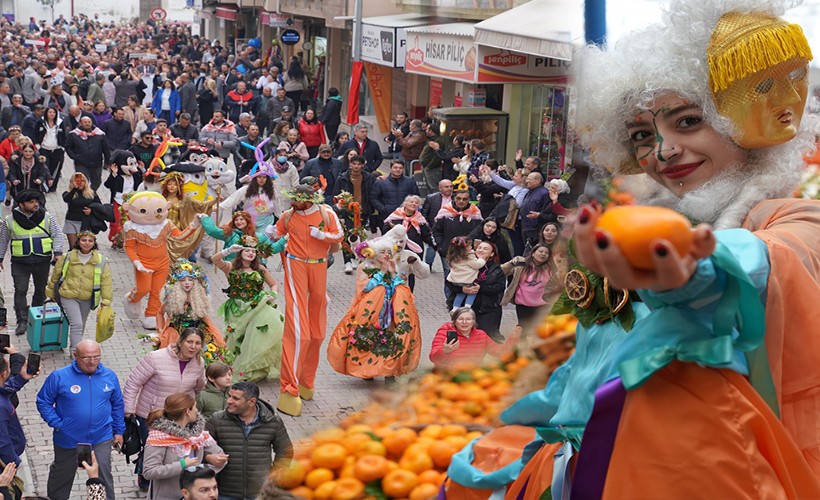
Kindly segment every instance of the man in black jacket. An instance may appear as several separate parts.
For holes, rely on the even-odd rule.
[[[365,225],[372,212],[371,200],[375,179],[373,175],[364,170],[365,161],[363,157],[356,155],[351,158],[349,162],[350,169],[340,174],[335,183],[332,196],[338,196],[343,191],[352,194],[354,201],[360,201],[362,224]],[[345,229],[345,239],[349,240],[353,223],[353,214],[334,206]],[[345,274],[352,274],[354,266],[357,262],[353,257],[352,253],[345,251],[343,245],[343,256],[345,264]],[[351,246],[355,247],[358,242],[351,242]]]
[[[341,117],[342,99],[337,88],[332,87],[328,89],[328,97],[322,110],[319,120],[324,124],[328,141],[334,141],[341,122]]]
[[[30,139],[34,142],[36,138],[36,124],[41,121],[45,113],[45,107],[41,104],[37,104],[32,107],[32,112],[27,115],[23,120],[21,128],[22,134]]]
[[[192,119],[193,115],[187,112],[182,112],[179,116],[179,120],[169,127],[174,138],[181,139],[184,145],[180,147],[180,154],[184,153],[188,148],[192,140],[198,141],[199,135],[199,129],[192,124]]]
[[[437,246],[438,252],[442,259],[445,275],[449,274],[449,266],[446,257],[452,239],[458,236],[467,236],[482,223],[482,217],[478,208],[470,203],[470,195],[468,191],[459,191],[454,193],[452,205],[443,207],[447,210],[440,210],[439,214],[435,216],[435,221],[433,225],[433,236]]]
[[[110,162],[110,149],[104,132],[94,125],[90,117],[83,116],[80,120],[79,125],[67,135],[66,144],[66,154],[75,162],[75,171],[83,173],[87,176],[93,190],[97,190],[102,182],[101,178],[103,167]]]
[[[130,123],[124,119],[124,110],[121,108],[116,108],[113,113],[113,118],[104,124],[104,129],[106,141],[111,151],[119,149],[123,150],[127,150],[130,146],[132,142],[132,133]]]
[[[442,179],[438,184],[438,192],[428,195],[422,205],[421,212],[424,217],[432,227],[436,217],[443,205],[452,203],[453,185],[452,181],[448,179]],[[431,268],[435,260],[436,253],[433,248],[428,246],[425,252],[424,260]],[[443,267],[444,265],[444,259],[442,258]]]
[[[332,148],[326,144],[321,144],[318,150],[318,156],[308,161],[300,174],[301,178],[312,176],[318,179],[323,176],[327,184],[324,192],[325,204],[333,205],[333,196],[336,179],[340,176],[343,166],[340,160],[332,157]]]
[[[377,223],[376,227],[382,228],[385,219],[389,215],[397,208],[402,205],[406,196],[419,194],[417,185],[412,178],[404,175],[405,165],[402,160],[392,160],[390,167],[390,173],[388,177],[377,180],[374,184],[371,201],[378,214]]]
[[[293,457],[293,448],[283,421],[268,403],[259,400],[259,388],[253,382],[240,382],[232,385],[228,396],[225,410],[214,413],[206,425],[208,431],[229,458],[217,478],[220,496],[242,499],[256,498],[269,473],[277,474],[289,466]],[[271,451],[276,457],[271,461]]]
[[[368,138],[368,126],[362,123],[360,123],[354,126],[354,133],[352,138],[341,146],[340,151],[345,152],[351,149],[356,149],[360,156],[364,157],[366,161],[366,165],[365,169],[369,172],[373,173],[381,165],[383,158],[382,152],[378,144],[374,141]]]

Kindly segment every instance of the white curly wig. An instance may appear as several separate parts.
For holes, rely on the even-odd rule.
[[[702,106],[705,121],[729,141],[735,128],[732,122],[719,114],[710,94],[706,51],[713,31],[720,17],[728,12],[765,12],[774,16],[783,16],[785,10],[801,2],[785,0],[674,0],[663,16],[663,22],[632,33],[623,38],[609,52],[590,46],[582,49],[578,55],[578,128],[586,145],[592,149],[591,162],[617,174],[636,174],[640,172],[634,151],[630,144],[625,124],[628,118],[650,107],[655,97],[671,92]],[[809,114],[804,114],[797,137],[784,144],[764,149],[749,150],[749,163],[740,167],[742,184],[715,216],[687,213],[691,218],[715,224],[717,228],[738,227],[753,206],[764,199],[789,196],[799,181],[802,167],[802,155],[814,146],[816,123]],[[643,184],[640,202],[674,206],[679,200],[667,190],[636,178],[629,185]]]

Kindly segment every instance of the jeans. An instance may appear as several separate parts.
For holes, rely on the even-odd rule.
[[[62,298],[61,303],[63,311],[69,321],[70,331],[70,347],[72,352],[78,343],[83,340],[84,330],[87,319],[91,309],[91,300],[83,300],[67,298]]]
[[[52,500],[69,500],[73,483],[78,469],[77,464],[77,454],[76,449],[68,449],[54,445],[54,460],[50,466],[47,485],[48,498]],[[99,475],[105,486],[107,500],[115,500],[114,484],[111,468],[111,455],[113,439],[92,445],[96,458],[99,464]]]
[[[53,182],[49,189],[51,193],[56,192],[57,190],[65,155],[64,149],[60,148],[52,150],[41,148],[40,151],[42,155],[46,157],[47,167],[52,178]]]
[[[12,257],[11,268],[11,272],[14,285],[14,303],[16,318],[18,323],[23,323],[27,322],[28,314],[28,300],[29,279],[33,277],[34,287],[34,291],[31,303],[32,306],[42,306],[45,300],[45,290],[49,275],[50,267],[49,262],[29,263],[25,263],[15,262]]]
[[[466,294],[462,292],[457,293],[453,303],[453,308],[466,307],[471,307],[474,303],[476,298],[476,294]]]

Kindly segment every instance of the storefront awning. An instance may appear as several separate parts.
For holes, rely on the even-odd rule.
[[[583,31],[583,3],[576,0],[532,0],[527,3],[475,24],[475,40],[477,44],[529,54],[568,61],[572,59],[573,41],[582,37]]]
[[[235,21],[238,19],[239,8],[235,5],[225,4],[221,4],[216,7],[215,12],[215,17],[221,19]]]
[[[381,65],[398,68],[404,67],[405,63],[407,39],[406,32],[407,28],[430,24],[439,21],[434,17],[427,15],[410,13],[395,15],[363,18],[362,23],[361,45],[362,49],[362,60]]]
[[[450,23],[406,28],[407,38],[407,47],[405,59],[405,72],[413,73],[471,83],[475,83],[476,79],[477,57],[477,50],[473,39],[474,27],[473,23]]]
[[[433,16],[422,14],[410,13],[405,14],[389,15],[385,16],[367,17],[362,19],[362,23],[375,26],[390,28],[400,28],[416,26],[433,23],[437,19]]]

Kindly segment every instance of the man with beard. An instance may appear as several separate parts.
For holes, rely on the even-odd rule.
[[[199,142],[209,148],[215,149],[221,158],[226,162],[230,153],[237,144],[237,139],[236,128],[233,122],[225,119],[225,112],[221,110],[214,110],[213,119],[200,130]]]
[[[83,116],[80,120],[79,126],[70,132],[67,136],[65,149],[67,155],[75,162],[75,170],[86,175],[93,190],[97,190],[101,184],[102,167],[110,162],[110,148],[103,131],[93,125],[91,118]]]

